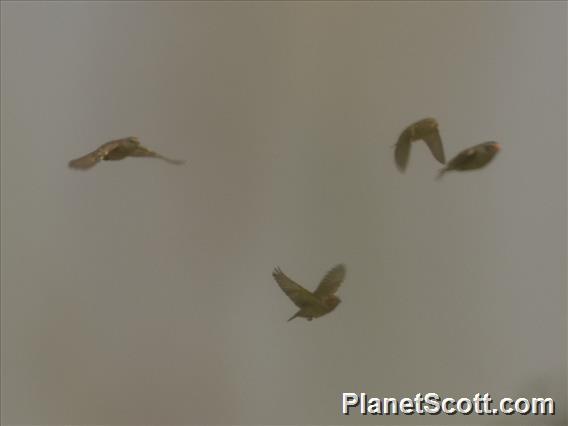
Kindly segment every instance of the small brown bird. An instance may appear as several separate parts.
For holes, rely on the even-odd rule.
[[[450,161],[449,161],[447,165],[439,171],[438,179],[442,177],[447,171],[461,171],[478,169],[487,165],[494,157],[500,151],[501,147],[497,142],[489,141],[474,146],[466,149],[461,152]]]
[[[76,169],[85,170],[90,169],[101,160],[110,161],[121,160],[127,157],[149,157],[162,159],[171,164],[182,164],[186,161],[178,160],[172,160],[161,155],[142,146],[137,137],[127,137],[125,138],[110,141],[102,145],[94,151],[76,159],[72,160],[68,163],[69,167]]]
[[[400,172],[404,172],[407,166],[410,154],[411,143],[415,141],[422,140],[426,143],[434,157],[442,164],[445,164],[445,156],[442,142],[438,127],[438,123],[436,119],[432,118],[425,118],[406,127],[400,135],[395,147],[395,162]]]
[[[291,317],[288,322],[297,317],[303,317],[310,321],[314,318],[320,317],[334,310],[341,301],[335,294],[346,276],[346,269],[343,264],[339,264],[328,272],[313,293],[307,290],[292,280],[281,271],[278,267],[274,270],[272,275],[284,293],[301,309]]]

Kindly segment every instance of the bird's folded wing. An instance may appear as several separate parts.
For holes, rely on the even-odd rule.
[[[294,304],[300,308],[311,305],[315,302],[318,302],[317,298],[310,292],[292,280],[277,267],[272,274],[279,286],[288,297],[292,300]]]
[[[324,277],[315,291],[314,295],[320,298],[334,294],[338,289],[345,278],[346,273],[346,269],[343,264],[339,264],[330,270]]]
[[[97,149],[83,156],[76,159],[70,161],[68,164],[71,168],[86,170],[92,167],[107,156],[113,150],[120,146],[121,140],[117,140],[108,142],[102,145]]]
[[[453,168],[454,167],[458,167],[469,161],[470,161],[477,155],[477,151],[474,149],[469,148],[465,150],[460,153],[450,161],[449,166],[449,167]]]

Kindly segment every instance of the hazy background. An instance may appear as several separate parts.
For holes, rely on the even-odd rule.
[[[2,423],[323,424],[416,423],[509,424],[566,423],[566,183],[567,3],[194,3],[25,3],[1,4]],[[379,397],[413,396],[418,392],[460,397],[488,392],[494,397],[554,397],[559,411],[555,417],[421,416],[340,416],[341,392],[364,392]],[[406,175],[395,169],[392,146],[405,125],[429,115],[438,118],[448,159],[467,146],[497,139],[504,149],[489,167],[477,172],[447,174],[441,182],[433,180],[439,166],[423,144],[415,144]],[[316,320],[285,322],[296,310],[270,275],[276,265],[311,290],[329,268],[343,261],[349,270],[339,294],[343,302],[332,314]],[[147,158],[102,163],[87,173],[69,170],[66,162],[111,139],[132,135],[164,155],[189,160],[182,168]]]

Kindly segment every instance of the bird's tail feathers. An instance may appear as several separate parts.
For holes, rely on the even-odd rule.
[[[160,159],[170,164],[179,165],[185,164],[186,161],[185,160],[181,160],[173,159],[166,157],[153,151],[151,151],[152,157]]]
[[[287,320],[288,322],[299,316],[301,311],[296,312],[292,317],[291,317]]]
[[[158,154],[157,157],[158,158],[163,160],[169,163],[170,164],[178,165],[182,165],[186,163],[186,161],[185,160],[171,159]]]
[[[185,160],[178,160],[169,158],[162,155],[154,151],[140,145],[135,151],[131,153],[132,156],[139,157],[148,157],[157,158],[165,161],[171,164],[180,165],[185,164]]]

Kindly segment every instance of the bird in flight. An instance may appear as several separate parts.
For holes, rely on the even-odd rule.
[[[307,290],[292,280],[277,267],[272,274],[275,280],[283,291],[300,310],[287,320],[289,321],[297,317],[302,317],[310,321],[314,318],[320,317],[334,310],[341,301],[335,294],[345,278],[346,273],[346,269],[343,264],[339,264],[330,270],[324,277],[316,289],[313,293]]]
[[[411,147],[411,143],[422,139],[426,143],[435,159],[445,165],[445,158],[443,146],[439,130],[439,126],[437,120],[433,118],[425,118],[414,123],[405,128],[400,135],[395,146],[395,162],[400,172],[404,172],[407,166],[410,154]]]
[[[70,161],[68,164],[70,168],[84,170],[90,169],[95,165],[102,160],[109,161],[121,160],[127,157],[149,157],[161,159],[171,164],[182,164],[186,162],[182,160],[174,160],[163,156],[141,145],[137,137],[127,137],[121,139],[113,140],[105,143],[95,150],[83,156]]]
[[[457,155],[443,168],[439,172],[438,179],[442,177],[447,171],[461,171],[478,169],[487,165],[494,157],[500,151],[501,147],[497,142],[489,141],[473,146],[462,151]]]

